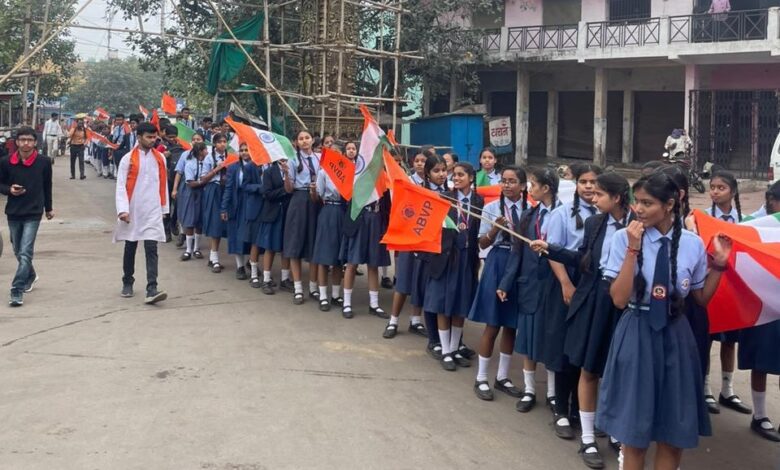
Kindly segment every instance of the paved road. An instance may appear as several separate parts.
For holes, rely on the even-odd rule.
[[[472,392],[475,369],[446,373],[424,353],[424,339],[403,333],[391,342],[380,337],[384,322],[363,313],[347,322],[336,311],[321,313],[312,302],[296,308],[287,294],[267,297],[227,273],[209,274],[203,262],[180,263],[174,245],[161,246],[161,284],[172,296],[159,307],[146,307],[140,298],[120,299],[121,247],[109,242],[114,219],[112,182],[96,179],[90,167],[87,181],[68,181],[64,159],[55,165],[55,220],[42,224],[35,258],[41,281],[20,310],[0,307],[0,469],[142,469],[413,468],[465,468],[544,469],[584,468],[576,452],[578,443],[561,441],[552,435],[550,413],[541,407],[524,416],[514,411],[514,400],[502,395],[493,403],[480,402]],[[699,449],[685,455],[683,469],[754,469],[778,466],[780,447],[752,436],[745,416],[726,411],[713,419],[717,436],[703,440]],[[0,261],[0,284],[9,285],[15,265],[7,253]],[[772,378],[769,412],[780,423],[780,395]],[[749,401],[746,372],[737,373],[738,392]],[[357,311],[367,310],[367,292],[358,285]],[[465,340],[476,345],[480,328],[469,324]],[[520,360],[515,360],[511,376],[521,379]],[[389,306],[389,291],[382,291],[382,303]]]

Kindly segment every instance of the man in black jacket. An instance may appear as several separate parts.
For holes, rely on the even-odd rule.
[[[8,196],[5,211],[7,218],[11,241],[18,264],[17,270],[12,283],[9,304],[14,307],[23,305],[23,293],[32,291],[34,284],[38,278],[32,263],[34,245],[43,212],[49,220],[54,217],[52,206],[52,167],[50,158],[36,152],[37,134],[32,128],[24,127],[18,130],[16,141],[18,149],[6,159],[0,160],[0,193]]]

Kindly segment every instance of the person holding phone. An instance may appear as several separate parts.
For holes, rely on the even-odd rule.
[[[5,211],[7,218],[11,241],[18,264],[11,288],[9,304],[14,307],[23,306],[23,294],[31,292],[38,277],[32,263],[35,240],[43,212],[48,220],[54,217],[52,206],[52,164],[50,158],[37,152],[37,134],[31,127],[23,127],[18,130],[16,139],[17,149],[6,159],[0,160],[0,193],[8,196]]]

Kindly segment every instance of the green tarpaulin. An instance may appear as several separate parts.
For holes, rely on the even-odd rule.
[[[234,79],[241,71],[246,64],[247,58],[237,45],[219,42],[213,44],[208,79],[206,86],[207,91],[213,95],[217,93],[220,84]],[[238,40],[258,40],[262,30],[264,17],[262,13],[261,12],[232,30]],[[218,35],[218,39],[233,39],[228,32]],[[253,47],[244,45],[247,52],[251,54]]]

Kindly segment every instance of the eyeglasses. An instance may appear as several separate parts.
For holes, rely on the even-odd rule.
[[[515,179],[502,179],[498,182],[502,185],[515,185],[519,184],[519,180]]]

